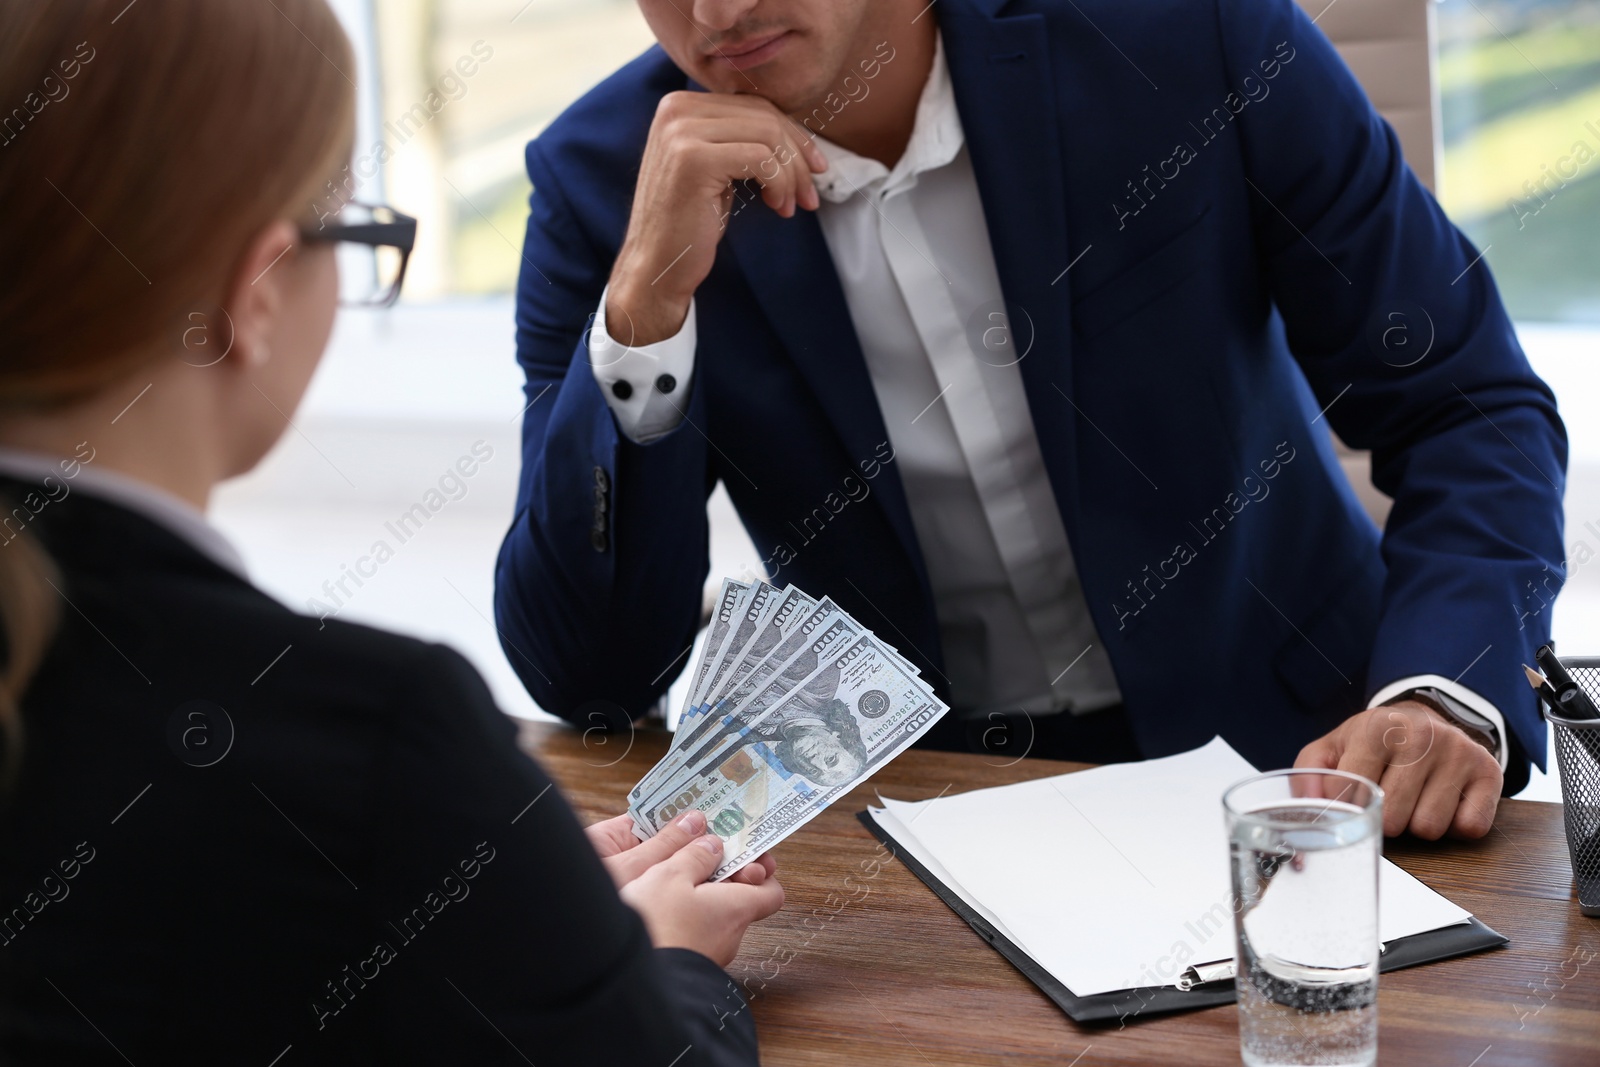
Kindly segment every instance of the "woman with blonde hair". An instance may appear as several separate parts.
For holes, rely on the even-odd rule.
[[[755,1063],[755,1033],[746,1008],[724,971],[748,926],[783,902],[769,859],[710,885],[722,844],[694,819],[638,845],[618,819],[583,832],[465,660],[450,650],[351,624],[300,617],[251,586],[233,549],[202,515],[213,486],[254,466],[283,432],[326,346],[339,294],[337,243],[381,249],[401,270],[375,279],[395,295],[415,224],[394,212],[344,203],[337,180],[351,152],[354,109],[351,48],[323,0],[0,0],[0,108],[0,189],[0,1060],[16,1064],[564,1063],[638,1065]]]

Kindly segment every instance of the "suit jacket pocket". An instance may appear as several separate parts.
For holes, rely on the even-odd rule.
[[[1074,331],[1083,337],[1092,336],[1119,324],[1193,275],[1201,267],[1204,238],[1210,229],[1204,225],[1209,212],[1209,203],[1185,226],[1151,253],[1122,270],[1075,301],[1071,311]]]

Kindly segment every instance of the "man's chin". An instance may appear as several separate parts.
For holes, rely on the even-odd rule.
[[[808,103],[822,94],[814,88],[815,76],[806,71],[803,63],[794,62],[790,57],[784,56],[767,64],[741,72],[722,68],[714,69],[702,83],[715,92],[733,94],[756,95],[768,100],[787,115],[804,110]]]

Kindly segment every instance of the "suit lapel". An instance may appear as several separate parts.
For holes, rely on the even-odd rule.
[[[794,218],[784,220],[757,200],[731,218],[725,240],[739,262],[744,278],[797,368],[818,400],[852,461],[871,458],[888,435],[840,283],[817,218],[812,212],[798,212]],[[874,493],[926,590],[927,576],[898,471],[892,463],[884,468],[889,480]]]
[[[1064,174],[1056,104],[1057,88],[1052,74],[1044,18],[1038,14],[996,19],[960,0],[945,0],[938,5],[946,55],[968,149],[979,189],[1014,342],[1026,354],[1020,365],[1036,433],[1069,538],[1077,533],[1076,400],[1072,376],[1069,266],[1083,250],[1072,246],[1067,231]]]

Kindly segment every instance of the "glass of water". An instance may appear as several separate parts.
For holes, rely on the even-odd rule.
[[[1382,790],[1368,779],[1345,772],[1307,769],[1275,771],[1241,781],[1224,792],[1223,803],[1229,833],[1236,936],[1236,983],[1242,1059],[1250,1067],[1371,1067],[1377,1053],[1378,912],[1378,875],[1382,838]]]

